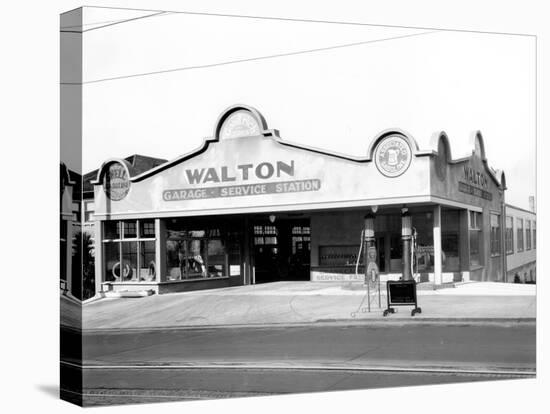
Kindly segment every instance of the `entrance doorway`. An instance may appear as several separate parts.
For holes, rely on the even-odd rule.
[[[268,220],[259,220],[254,222],[252,229],[253,234],[252,238],[254,261],[255,284],[279,281],[299,281],[310,280],[310,255],[311,247],[309,219],[278,219],[272,223]]]

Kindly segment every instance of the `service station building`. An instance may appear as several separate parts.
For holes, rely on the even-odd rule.
[[[223,112],[216,123],[213,136],[197,150],[136,175],[124,159],[110,159],[102,164],[95,182],[95,241],[96,293],[111,291],[153,291],[158,293],[293,280],[330,281],[364,281],[364,266],[358,251],[366,236],[376,248],[376,262],[382,282],[411,275],[419,282],[431,282],[436,285],[456,281],[506,281],[506,255],[504,251],[505,175],[488,167],[482,135],[478,132],[472,138],[472,154],[466,158],[452,159],[448,137],[443,132],[434,135],[431,150],[421,150],[413,137],[400,130],[388,130],[374,137],[364,157],[352,157],[294,144],[281,139],[277,130],[269,129],[264,118],[255,108],[237,104]]]

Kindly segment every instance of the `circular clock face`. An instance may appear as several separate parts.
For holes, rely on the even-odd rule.
[[[242,110],[239,110],[229,115],[223,123],[219,135],[220,139],[243,137],[260,135],[260,126],[258,122],[250,112]]]
[[[411,162],[412,154],[410,146],[404,138],[397,136],[390,136],[383,139],[378,145],[375,151],[375,163],[380,172],[387,177],[396,177],[404,173],[408,168]]]

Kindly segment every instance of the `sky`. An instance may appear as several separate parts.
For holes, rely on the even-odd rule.
[[[411,134],[422,149],[430,149],[432,135],[444,131],[449,135],[453,159],[468,155],[471,151],[470,137],[477,129],[483,133],[489,166],[505,171],[508,188],[506,201],[521,208],[529,208],[528,197],[535,194],[536,182],[535,150],[535,42],[534,37],[437,30],[288,21],[91,8],[84,9],[83,59],[83,146],[82,171],[97,169],[106,159],[137,154],[172,159],[198,148],[205,138],[212,136],[215,122],[224,109],[236,103],[250,104],[263,114],[270,128],[278,129],[285,140],[355,156],[365,155],[372,139],[384,129],[399,128]],[[68,89],[78,86],[61,85]]]

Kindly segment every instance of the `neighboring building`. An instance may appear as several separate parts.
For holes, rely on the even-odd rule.
[[[506,204],[506,234],[507,276],[507,280],[526,283],[532,283],[536,282],[536,214],[532,211],[526,210]]]
[[[95,209],[94,202],[94,188],[92,181],[97,178],[98,171],[97,169],[87,173],[83,176],[82,189],[82,200],[81,211],[83,212],[82,223],[84,231],[93,236],[93,214]],[[135,154],[124,158],[124,160],[133,174],[136,175],[143,173],[166,162],[168,160]]]
[[[216,124],[213,138],[207,140],[200,149],[145,171],[137,171],[128,160],[110,159],[103,163],[94,182],[94,220],[96,242],[103,247],[96,250],[96,291],[152,290],[158,293],[288,280],[343,281],[363,280],[361,262],[357,276],[355,270],[365,215],[376,212],[373,224],[378,266],[382,280],[399,279],[408,265],[407,257],[403,253],[403,242],[414,228],[416,234],[413,271],[417,280],[439,284],[456,281],[505,281],[507,265],[505,249],[505,174],[488,167],[482,135],[478,132],[472,137],[472,155],[453,160],[448,138],[444,132],[434,135],[431,150],[420,150],[414,138],[400,130],[385,131],[373,139],[365,157],[346,156],[283,141],[276,130],[270,130],[261,113],[247,106],[234,106],[224,112]]]
[[[83,176],[67,168],[65,164],[61,163],[60,168],[60,188],[61,194],[60,217],[60,287],[62,292],[80,300],[87,299],[95,294],[93,263],[95,242],[93,221],[94,203],[94,191],[91,182],[97,175],[98,170],[87,173]],[[133,173],[138,174],[162,164],[167,160],[134,154],[124,159]]]
[[[60,166],[60,230],[59,234],[60,242],[60,264],[59,268],[60,274],[60,289],[65,294],[72,294],[73,290],[73,280],[72,276],[73,258],[73,239],[75,232],[75,224],[79,214],[74,209],[75,194],[78,197],[79,190],[77,186],[78,178],[75,179],[75,174],[68,169],[65,164],[61,163]]]

